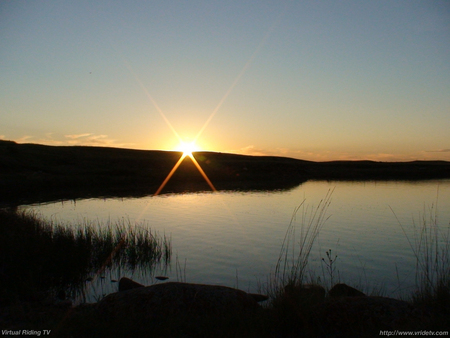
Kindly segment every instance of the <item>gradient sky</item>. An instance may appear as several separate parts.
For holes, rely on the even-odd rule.
[[[368,159],[385,161],[427,159],[450,160],[450,1],[290,1],[283,0],[177,1],[59,1],[49,0],[41,1],[1,0],[0,8],[0,138],[21,143],[38,143],[54,145],[92,145],[147,149],[174,150],[180,142],[174,131],[185,141],[195,140],[200,149],[213,151],[276,155],[312,160]]]

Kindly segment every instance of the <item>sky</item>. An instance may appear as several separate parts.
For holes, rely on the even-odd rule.
[[[52,145],[88,145],[153,150],[178,150],[181,142],[194,142],[198,150],[239,153],[243,154],[284,156],[314,161],[345,160],[407,161],[412,160],[450,160],[450,1],[378,1],[211,0],[117,1],[1,0],[0,8],[0,139]]]

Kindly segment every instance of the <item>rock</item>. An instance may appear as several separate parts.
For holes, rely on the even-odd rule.
[[[161,281],[169,279],[169,277],[165,276],[157,276],[155,277],[157,280],[161,280]]]
[[[326,291],[322,286],[314,284],[305,284],[303,285],[286,285],[284,289],[284,297],[290,300],[290,301],[294,301],[300,303],[308,304],[308,305],[320,303],[324,301]]]
[[[119,292],[120,292],[132,289],[144,287],[145,286],[132,280],[126,277],[122,277],[119,281]]]
[[[145,286],[130,279],[126,277],[122,277],[119,282],[119,292],[141,287],[145,287]],[[268,300],[269,297],[266,295],[250,293],[247,294],[252,297],[256,302],[260,302]],[[169,278],[167,277],[157,276],[156,279],[161,280],[165,280]]]
[[[303,334],[299,334],[299,332],[309,332],[313,330],[310,327],[312,317],[311,309],[318,305],[323,303],[325,299],[325,290],[322,286],[314,284],[305,284],[301,285],[289,284],[284,287],[284,289],[273,301],[273,311],[278,328],[280,337],[292,337],[303,336]]]
[[[133,319],[149,319],[157,317],[165,317],[183,315],[219,315],[257,309],[259,306],[253,297],[243,291],[236,289],[223,286],[196,284],[173,282],[169,282],[143,287],[135,288],[111,294],[102,299],[98,304],[97,308],[100,315],[110,320],[121,319],[125,316]]]
[[[329,290],[328,295],[332,298],[353,297],[365,297],[366,295],[362,292],[356,289],[345,284],[341,283],[342,284],[337,284],[335,285]]]
[[[376,297],[367,296],[363,297],[347,297],[331,299],[317,306],[313,311],[317,327],[321,328],[323,334],[342,334],[354,336],[371,333],[378,334],[379,330],[393,330],[397,329],[414,328],[415,323],[421,323],[423,329],[424,317],[423,313],[412,305],[404,301],[385,297]]]
[[[248,293],[248,295],[252,297],[256,302],[260,302],[268,300],[270,298],[266,295],[250,293]]]

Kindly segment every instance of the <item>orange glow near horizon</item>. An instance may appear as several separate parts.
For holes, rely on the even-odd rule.
[[[269,36],[275,25],[282,15],[280,14],[272,25],[240,72],[230,86],[213,111],[202,126],[192,142],[184,142],[169,120],[160,108],[134,70],[126,59],[123,60],[127,69],[128,69],[140,86],[149,100],[158,112],[172,132],[180,142],[176,150],[184,152],[183,154],[162,183],[154,195],[155,196],[159,194],[176,171],[186,157],[190,157],[194,164],[213,191],[216,191],[216,189],[192,154],[193,152],[199,150],[196,145],[196,142],[200,137],[220,108],[249,67]]]
[[[158,112],[173,133],[180,142],[176,150],[184,152],[182,155],[158,189],[154,195],[155,196],[159,194],[170,179],[187,156],[190,157],[194,164],[213,191],[216,191],[216,189],[192,154],[195,151],[199,150],[196,145],[196,141],[198,140],[213,118],[217,113],[223,104],[252,63],[254,59],[268,38],[272,31],[284,12],[283,10],[278,16],[264,36],[257,47],[235,79],[231,84],[213,111],[202,126],[192,142],[184,142],[169,120],[160,108],[128,61],[124,58],[124,62],[126,67],[133,76],[140,86],[149,100]]]

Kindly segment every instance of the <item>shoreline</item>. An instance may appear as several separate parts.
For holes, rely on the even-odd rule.
[[[78,146],[49,146],[34,144],[18,144],[14,142],[0,140],[0,205],[12,206],[61,200],[114,197],[136,197],[153,195],[181,157],[181,152]],[[266,191],[289,190],[309,180],[354,181],[408,181],[446,179],[450,178],[450,162],[440,161],[386,162],[362,161],[345,161],[315,162],[282,157],[266,156],[252,156],[211,152],[195,152],[193,156],[212,183],[217,191]],[[189,192],[212,191],[210,187],[190,158],[186,157],[160,194]]]

